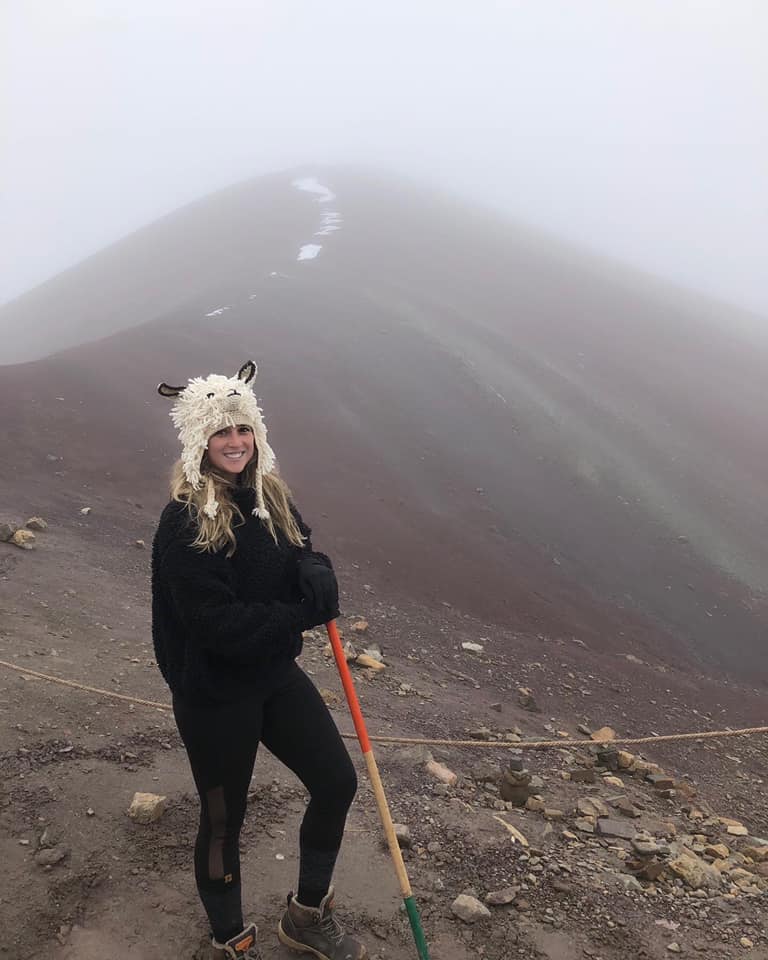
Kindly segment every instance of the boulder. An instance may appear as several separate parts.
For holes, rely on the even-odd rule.
[[[34,548],[35,534],[28,530],[22,528],[15,531],[10,538],[9,541],[18,547],[29,550]]]
[[[601,800],[597,798],[582,798],[577,801],[576,806],[576,810],[579,816],[596,818],[601,817],[608,817],[610,813],[608,806]]]
[[[69,850],[64,846],[60,844],[49,848],[42,848],[36,854],[34,859],[37,864],[44,867],[51,867],[63,861],[69,855]]]
[[[426,771],[434,778],[440,782],[445,784],[450,787],[455,786],[458,781],[458,776],[446,766],[434,760],[429,760],[425,766]]]
[[[3,517],[4,518],[0,518],[0,541],[8,541],[19,528],[21,526],[20,522]]]
[[[707,863],[690,851],[684,850],[679,856],[669,862],[669,868],[693,890],[704,889],[718,889],[721,884],[721,873],[712,865]]]
[[[35,516],[28,519],[25,524],[26,528],[35,531],[43,531],[47,529],[48,525],[46,521],[43,518]]]
[[[466,923],[472,924],[480,920],[486,919],[491,917],[491,912],[486,906],[474,897],[464,894],[460,894],[453,902],[451,908],[453,914]]]
[[[485,902],[490,905],[495,906],[504,906],[513,903],[516,898],[519,890],[514,886],[510,886],[500,890],[487,893],[485,897]]]
[[[399,845],[401,849],[407,849],[411,847],[412,843],[412,839],[409,827],[405,824],[395,823],[393,825],[395,834]]]
[[[162,815],[165,809],[167,797],[148,793],[136,792],[128,810],[128,816],[136,822],[143,824],[148,824],[158,820]]]
[[[601,836],[620,839],[631,840],[635,838],[637,832],[635,827],[626,821],[609,818],[600,818],[597,822],[597,831]]]
[[[617,735],[613,729],[605,725],[604,727],[592,732],[590,736],[593,741],[600,743],[606,743],[615,740]]]

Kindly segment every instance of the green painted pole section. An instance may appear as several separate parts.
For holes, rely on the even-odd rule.
[[[417,906],[413,896],[404,898],[404,902],[410,923],[414,939],[420,960],[429,960],[428,947],[424,935]]]

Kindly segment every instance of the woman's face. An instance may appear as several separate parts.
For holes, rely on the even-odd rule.
[[[209,438],[207,446],[208,457],[212,466],[217,470],[230,474],[237,474],[241,473],[254,456],[255,447],[253,434],[249,426],[242,425],[225,428],[215,433]]]

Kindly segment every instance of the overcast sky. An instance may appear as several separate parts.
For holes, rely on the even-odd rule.
[[[6,0],[2,5],[2,217],[3,245],[0,300],[8,299],[172,208],[240,179],[286,166],[317,162],[367,163],[412,175],[484,200],[529,223],[768,316],[768,57],[768,4],[763,0],[462,0],[269,0]]]

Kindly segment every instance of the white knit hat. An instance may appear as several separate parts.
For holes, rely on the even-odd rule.
[[[157,389],[162,396],[177,398],[170,414],[182,444],[182,464],[185,477],[195,490],[200,489],[202,482],[200,467],[210,436],[224,428],[245,425],[252,429],[258,458],[255,484],[256,504],[252,514],[263,519],[270,519],[263,499],[262,476],[275,468],[275,455],[267,441],[267,430],[263,420],[262,413],[250,384],[257,372],[256,363],[249,361],[240,368],[236,377],[211,374],[204,378],[191,378],[186,386],[174,387],[162,382]],[[214,519],[218,510],[213,479],[208,475],[207,480],[207,495],[204,513]]]

